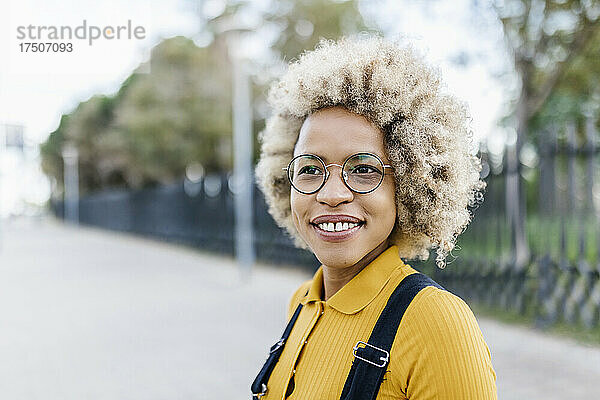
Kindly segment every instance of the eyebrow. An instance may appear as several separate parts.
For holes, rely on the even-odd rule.
[[[308,154],[315,155],[319,156],[327,165],[329,163],[328,159],[324,156],[318,153],[314,152],[307,151],[300,154]],[[381,157],[377,152],[371,151],[358,151],[347,155],[346,156],[342,161],[342,162],[351,156],[358,153],[362,153],[366,152],[370,153],[375,154],[381,158]]]

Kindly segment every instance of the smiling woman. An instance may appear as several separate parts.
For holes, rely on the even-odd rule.
[[[496,387],[490,352],[468,304],[404,262],[402,258],[428,258],[430,248],[436,248],[438,266],[444,267],[444,257],[454,246],[456,238],[470,222],[469,206],[480,200],[485,183],[479,179],[480,160],[468,151],[471,139],[466,108],[453,97],[442,93],[438,73],[426,65],[413,49],[375,37],[344,38],[337,42],[322,41],[316,50],[304,54],[272,88],[268,99],[275,110],[260,138],[262,142],[261,157],[255,173],[275,221],[289,233],[298,247],[309,249],[322,264],[312,279],[299,287],[289,303],[288,324],[281,339],[270,350],[268,359],[252,385],[254,399],[496,399]]]
[[[367,194],[358,194],[353,191],[339,173],[331,173],[318,192],[309,196],[293,189],[290,196],[291,212],[295,228],[316,256],[325,265],[334,267],[324,269],[325,278],[333,284],[325,286],[325,301],[345,283],[346,277],[355,275],[376,256],[389,247],[388,239],[396,221],[395,186],[393,176],[389,174],[383,175],[382,167],[378,174],[384,179],[377,179],[378,188]],[[299,137],[294,149],[294,156],[307,153],[320,155],[326,160],[342,164],[348,156],[361,152],[369,152],[379,156],[385,164],[389,164],[384,148],[382,132],[364,117],[353,113],[341,107],[331,107],[317,111],[306,118],[299,132]],[[333,232],[319,227],[318,223],[339,224],[343,221],[358,223],[355,228]],[[359,175],[359,172],[350,171],[348,175]]]

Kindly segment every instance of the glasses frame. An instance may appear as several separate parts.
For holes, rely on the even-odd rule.
[[[326,183],[330,175],[328,168],[333,165],[340,166],[340,176],[346,187],[353,192],[359,194],[367,194],[376,190],[382,184],[385,174],[385,167],[394,170],[393,166],[384,164],[381,158],[377,154],[368,152],[360,152],[348,156],[342,165],[331,163],[326,165],[323,159],[317,155],[308,153],[297,155],[289,162],[287,167],[281,169],[286,171],[286,175],[291,186],[298,192],[304,194],[313,194],[318,192]],[[367,155],[374,156],[379,161],[383,168],[383,172],[380,181],[373,189],[366,191],[358,191],[350,187],[347,181],[347,174],[343,173],[346,164],[349,160],[358,155]],[[321,184],[316,190],[309,192],[302,191],[295,187],[290,177],[289,172],[292,163],[298,158],[303,156],[309,156],[314,157],[320,161],[324,168],[325,174],[325,178]]]

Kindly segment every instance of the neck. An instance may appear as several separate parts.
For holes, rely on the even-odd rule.
[[[332,297],[336,293],[361,271],[365,267],[390,246],[387,239],[371,251],[355,264],[349,267],[341,268],[329,267],[323,264],[323,278],[325,301]]]

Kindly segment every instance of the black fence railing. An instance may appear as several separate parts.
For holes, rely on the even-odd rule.
[[[600,149],[593,124],[588,123],[585,132],[576,140],[575,125],[569,125],[560,131],[547,132],[540,149],[526,157],[527,164],[522,164],[517,176],[525,190],[527,213],[524,219],[528,250],[530,254],[529,261],[521,268],[514,263],[515,245],[514,233],[516,221],[511,221],[506,212],[511,202],[524,201],[512,197],[506,190],[506,182],[514,172],[508,172],[504,167],[496,174],[492,173],[486,179],[488,185],[483,204],[474,211],[474,218],[468,228],[459,238],[456,261],[450,258],[447,270],[439,270],[427,265],[434,278],[465,299],[532,317],[540,328],[562,322],[590,329],[598,327],[600,318]],[[486,163],[488,154],[482,157]]]
[[[79,223],[119,231],[133,233],[188,245],[223,254],[234,255],[234,202],[233,195],[229,188],[229,174],[209,175],[204,181],[196,182],[185,181],[174,184],[132,191],[128,190],[111,190],[95,193],[81,198],[79,204]],[[312,253],[296,248],[291,240],[275,223],[267,211],[267,207],[261,192],[255,187],[254,192],[254,246],[257,259],[268,263],[298,265],[304,266],[314,271],[320,264]],[[51,204],[54,214],[63,218],[63,202],[54,200]]]
[[[485,179],[488,184],[482,204],[473,210],[474,217],[467,230],[460,235],[457,248],[447,259],[448,267],[442,271],[434,266],[432,255],[427,262],[409,261],[412,266],[427,273],[447,288],[467,300],[533,317],[541,328],[560,321],[592,328],[599,326],[600,311],[600,153],[593,124],[588,124],[585,139],[576,145],[573,125],[559,132],[550,132],[539,149],[524,159],[518,171],[507,171],[502,162],[494,164],[494,154],[482,153]],[[114,190],[93,194],[81,199],[79,207],[80,223],[139,234],[187,244],[223,254],[234,254],[234,226],[233,195],[229,188],[229,174],[209,175],[199,182],[186,181],[171,185],[135,191]],[[311,253],[295,248],[291,240],[274,222],[269,214],[261,192],[254,187],[254,242],[257,259],[269,263],[300,265],[314,271],[320,263]],[[515,261],[516,223],[524,223],[529,259],[521,267]],[[526,211],[518,222],[507,210],[513,209],[517,201]],[[518,179],[523,190],[519,198],[505,188]],[[62,202],[52,202],[55,215],[62,216]]]

